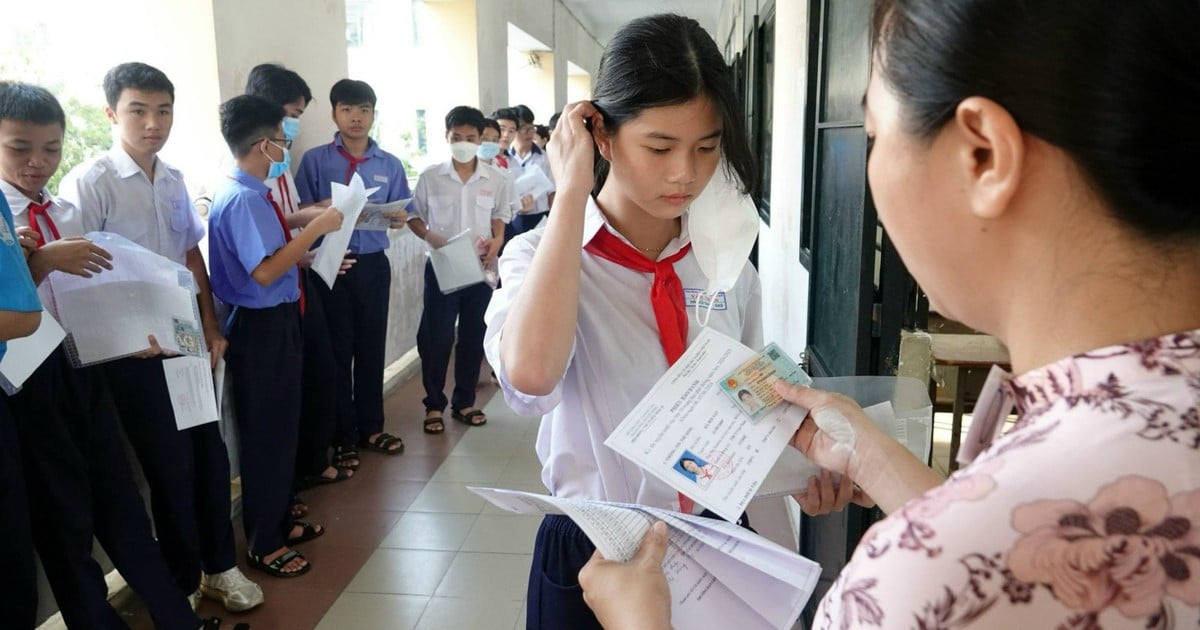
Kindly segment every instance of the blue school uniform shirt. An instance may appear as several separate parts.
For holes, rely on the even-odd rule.
[[[296,177],[296,186],[302,206],[331,198],[331,182],[348,183],[347,173],[352,163],[338,151],[345,151],[340,134],[336,132],[332,143],[310,149],[302,157]],[[362,157],[367,160],[357,164],[356,169],[362,179],[365,188],[380,187],[369,199],[370,203],[386,203],[411,197],[406,175],[400,160],[393,155],[381,149],[374,140],[369,140],[367,150]],[[355,230],[347,248],[354,254],[366,254],[379,252],[388,248],[389,243],[387,231]]]
[[[268,195],[269,189],[262,181],[236,167],[225,184],[217,193],[212,202],[209,219],[209,248],[210,282],[213,293],[225,303],[248,308],[266,308],[285,303],[298,301],[300,296],[298,268],[294,266],[269,286],[262,287],[250,275],[266,259],[286,244],[285,231]]]
[[[39,312],[43,309],[18,240],[10,208],[4,196],[0,195],[0,256],[0,310],[19,312]],[[7,351],[7,343],[0,340],[0,360]]]

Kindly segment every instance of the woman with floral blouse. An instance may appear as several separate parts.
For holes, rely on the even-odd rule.
[[[870,154],[867,173],[880,217],[911,271],[940,312],[1001,338],[1010,348],[1015,375],[1001,385],[1017,405],[1018,424],[945,482],[874,427],[852,400],[798,387],[780,391],[811,411],[792,443],[824,468],[847,475],[890,516],[870,529],[820,606],[814,624],[821,628],[1196,628],[1200,623],[1200,199],[1192,174],[1200,146],[1200,2],[1193,0],[878,0],[875,10],[873,70],[865,102]],[[608,628],[668,628],[669,600],[660,567],[665,533],[656,527],[635,560],[623,565],[597,557],[580,573],[586,599]],[[838,502],[802,501],[809,512],[838,508],[848,497]]]

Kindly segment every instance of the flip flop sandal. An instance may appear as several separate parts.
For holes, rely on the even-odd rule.
[[[355,471],[358,469],[361,462],[350,464],[351,460],[359,460],[359,454],[356,449],[345,446],[338,446],[334,448],[334,453],[332,459],[332,464],[336,467]]]
[[[373,443],[368,440],[362,442],[361,447],[369,450],[373,450],[388,455],[396,455],[401,454],[404,450],[404,444],[402,439],[384,432],[379,435]],[[398,448],[391,448],[394,444],[399,444]]]
[[[309,512],[309,506],[302,501],[298,496],[294,496],[291,501],[291,506],[289,509],[289,514],[292,519],[298,519],[304,517]]]
[[[354,472],[347,468],[334,467],[337,472],[335,477],[329,478],[322,475],[315,475],[307,477],[299,483],[299,489],[304,490],[319,485],[326,485],[340,482],[352,478]]]
[[[442,415],[435,417],[425,417],[423,424],[423,433],[435,435],[445,433],[445,419]]]
[[[304,556],[297,551],[289,549],[274,560],[269,563],[263,561],[261,556],[256,556],[248,552],[248,566],[256,569],[274,577],[283,578],[291,578],[298,577],[307,573],[313,567],[310,563],[304,565],[301,569],[294,571],[284,571],[283,569],[288,563],[297,558],[304,559]]]
[[[300,526],[303,532],[298,536],[288,538],[287,543],[289,547],[295,545],[301,544],[315,539],[320,537],[327,531],[322,526],[319,530],[318,527],[306,522],[298,521],[294,521],[292,526]]]
[[[456,420],[473,427],[483,426],[487,423],[486,414],[482,411],[478,409],[475,409],[464,414],[457,410],[452,410],[452,417]],[[478,422],[473,421],[479,417],[483,417],[483,421]]]

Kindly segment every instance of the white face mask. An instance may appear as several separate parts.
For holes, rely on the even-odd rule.
[[[454,142],[450,146],[452,156],[455,161],[461,163],[468,163],[476,157],[476,153],[479,145],[469,142]]]
[[[698,264],[709,281],[704,298],[697,300],[697,323],[705,327],[718,293],[732,289],[744,268],[760,229],[759,215],[751,197],[740,191],[736,174],[731,175],[726,164],[722,162],[707,186],[691,205],[688,211],[688,228],[693,250]],[[701,303],[708,303],[704,316],[700,316]]]

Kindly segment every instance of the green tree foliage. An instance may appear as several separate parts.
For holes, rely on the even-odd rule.
[[[74,167],[103,153],[111,146],[111,125],[102,107],[82,103],[73,97],[62,103],[67,119],[67,125],[60,167],[47,184],[52,194],[57,194],[59,181]]]

